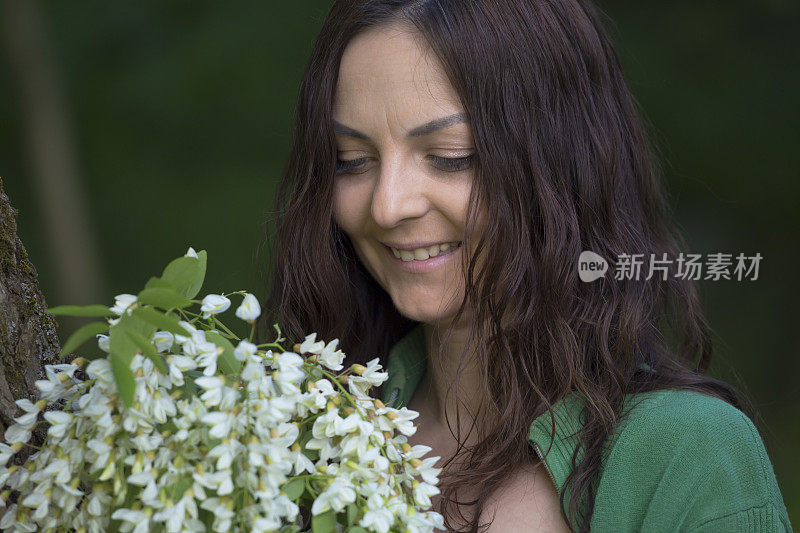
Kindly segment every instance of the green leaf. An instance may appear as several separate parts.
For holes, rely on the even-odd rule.
[[[187,337],[192,335],[182,327],[177,319],[172,316],[163,313],[153,308],[140,308],[133,309],[132,315],[157,327],[158,329]]]
[[[114,316],[116,314],[109,307],[97,304],[98,305],[75,306],[77,305],[65,305],[52,307],[47,309],[48,312],[54,315],[79,316],[100,317]]]
[[[188,296],[190,290],[194,285],[200,270],[200,261],[196,258],[184,256],[176,259],[169,263],[163,272],[161,278],[166,281],[174,285],[176,291],[183,295]]]
[[[331,509],[323,513],[313,516],[312,521],[312,529],[313,533],[328,533],[336,531],[336,516],[334,511]]]
[[[183,495],[194,483],[193,479],[190,477],[188,478],[181,478],[179,479],[167,489],[168,494],[172,497],[173,501],[178,501]]]
[[[124,328],[118,327],[119,323],[110,329],[110,358],[113,374],[122,399],[128,408],[132,405],[135,388],[134,376],[130,367],[134,355],[136,351],[136,346],[132,339],[126,333]]]
[[[184,373],[184,389],[186,393],[192,396],[198,396],[198,390],[194,380],[203,375],[201,371],[193,370],[189,370]]]
[[[290,481],[283,486],[282,490],[290,500],[294,501],[298,499],[302,494],[304,490],[305,486],[305,480],[302,478],[297,478]]]
[[[241,362],[236,359],[233,354],[234,350],[234,347],[230,341],[217,332],[207,331],[206,330],[205,335],[207,341],[212,342],[217,345],[223,347],[224,351],[222,355],[218,359],[218,366],[224,374],[238,374],[241,370]]]
[[[140,292],[137,296],[139,303],[143,304],[156,306],[164,309],[179,308],[183,308],[192,305],[192,301],[188,298],[177,292],[173,289],[163,288],[148,288]]]
[[[125,332],[141,351],[143,355],[149,358],[155,365],[162,374],[167,375],[168,371],[167,367],[163,358],[157,351],[156,347],[146,338],[137,331],[129,330],[125,330]]]
[[[350,503],[347,507],[347,521],[348,525],[353,525],[357,519],[359,514],[359,510],[358,506],[354,503]]]
[[[134,331],[142,335],[146,339],[151,339],[157,328],[158,327],[143,319],[139,315],[129,314],[125,313],[115,327],[120,327],[128,331]]]
[[[149,279],[145,286],[145,289],[155,288],[159,288],[170,289],[175,291],[175,286],[171,283],[160,278],[154,276]]]
[[[72,334],[65,343],[58,357],[62,358],[66,355],[73,352],[76,348],[88,340],[93,338],[98,334],[107,332],[109,328],[108,324],[104,322],[91,322],[81,327]]]
[[[199,264],[197,273],[193,282],[185,295],[189,298],[194,298],[201,290],[205,278],[207,263],[207,254],[205,250],[201,250],[200,252],[197,252]]]
[[[367,533],[367,530],[360,526],[352,526],[354,527],[349,527],[346,531],[346,533]]]

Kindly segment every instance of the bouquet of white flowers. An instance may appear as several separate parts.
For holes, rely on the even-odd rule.
[[[15,402],[24,411],[5,432],[5,443],[0,442],[0,529],[15,531],[208,531],[419,532],[442,528],[442,515],[429,510],[441,469],[432,467],[439,457],[420,459],[432,448],[408,443],[418,412],[390,407],[369,396],[369,389],[388,379],[377,359],[343,368],[344,352],[337,350],[338,338],[326,344],[312,333],[290,351],[284,350],[279,326],[276,341],[258,346],[252,343],[260,307],[252,293],[211,294],[195,301],[205,277],[206,253],[190,251],[169,264],[160,277],[152,277],[140,293],[118,295],[114,306],[60,306],[49,309],[54,314],[102,317],[76,331],[63,346],[62,356],[94,337],[106,355],[89,361],[79,356],[69,364],[46,365],[46,379],[35,382],[42,396],[36,403],[24,398]],[[240,339],[217,318],[230,307],[232,294],[244,297],[235,316],[252,324],[249,339]],[[28,443],[35,425],[49,423],[45,442],[24,464],[7,467],[10,459]]]

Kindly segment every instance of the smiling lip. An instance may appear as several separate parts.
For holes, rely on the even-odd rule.
[[[422,241],[403,244],[392,242],[383,242],[384,245],[401,250],[411,251],[418,248],[428,248],[434,245],[439,244],[450,242],[459,242],[458,238],[449,241],[445,240],[437,241],[422,242]]]
[[[403,261],[399,258],[395,257],[390,247],[385,245],[385,249],[389,255],[390,259],[401,269],[411,273],[423,273],[431,271],[437,268],[451,259],[455,254],[461,250],[463,243],[456,248],[452,248],[447,252],[425,260],[421,260]]]

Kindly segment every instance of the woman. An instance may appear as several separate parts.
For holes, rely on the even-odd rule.
[[[778,531],[791,528],[769,459],[735,389],[704,374],[711,354],[710,331],[692,283],[675,275],[619,280],[609,274],[591,283],[579,280],[578,256],[587,249],[609,260],[623,253],[676,257],[683,244],[668,220],[657,168],[617,59],[595,9],[583,0],[348,0],[335,2],[315,43],[300,87],[293,147],[277,195],[272,286],[260,330],[278,321],[291,339],[316,330],[322,338],[337,338],[352,362],[388,355],[389,380],[376,395],[420,413],[411,443],[430,445],[444,467],[435,508],[445,515],[447,528],[474,531],[486,523],[490,532],[592,530]]]

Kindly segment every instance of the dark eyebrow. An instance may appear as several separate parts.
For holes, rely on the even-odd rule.
[[[468,122],[467,118],[465,113],[456,113],[451,115],[439,118],[426,123],[414,128],[407,133],[407,138],[414,137],[423,136],[453,125],[464,122]],[[334,132],[351,137],[371,141],[368,136],[358,131],[348,127],[334,120]]]

